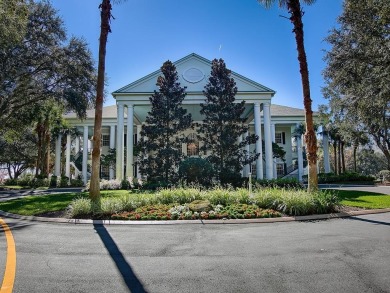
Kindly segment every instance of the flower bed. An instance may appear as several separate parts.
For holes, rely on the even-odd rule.
[[[283,215],[276,211],[269,209],[262,209],[254,205],[240,204],[234,204],[226,206],[219,205],[213,206],[213,210],[199,212],[193,211],[186,205],[161,204],[157,205],[149,205],[137,208],[133,211],[129,212],[114,213],[111,217],[111,219],[122,220],[184,220],[207,219],[239,219],[262,218],[280,217]]]

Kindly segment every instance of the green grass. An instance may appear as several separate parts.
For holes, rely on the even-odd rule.
[[[1,185],[0,188],[10,189],[12,190],[16,190],[25,189],[29,187],[14,185],[16,186],[13,186]]]
[[[87,192],[82,193],[71,193],[55,194],[43,196],[29,196],[4,202],[0,202],[0,210],[21,215],[31,216],[48,212],[65,210],[74,199],[81,197],[89,197]],[[104,197],[117,197],[130,193],[125,190],[116,190],[114,191],[101,191],[101,195]]]
[[[340,199],[341,205],[371,209],[390,208],[390,195],[381,194],[377,193],[363,191],[341,190],[334,190]]]

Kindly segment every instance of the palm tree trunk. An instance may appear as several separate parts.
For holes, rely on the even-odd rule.
[[[333,142],[333,151],[334,155],[333,159],[334,167],[334,174],[337,174],[337,169],[338,171],[337,166],[337,142],[335,139]]]
[[[305,142],[307,147],[308,173],[308,192],[318,190],[317,163],[317,141],[314,129],[312,106],[312,101],[310,95],[309,75],[307,61],[304,44],[304,38],[301,7],[299,0],[289,0],[287,3],[288,10],[291,16],[290,19],[294,26],[293,32],[295,33],[296,45],[297,43],[298,58],[300,69],[303,93],[304,100],[305,118],[306,125]]]
[[[342,172],[344,173],[346,172],[345,163],[345,153],[344,148],[345,144],[344,141],[341,141],[341,152],[342,168]]]
[[[97,78],[97,92],[95,110],[95,116],[94,129],[92,159],[92,169],[89,196],[94,203],[99,204],[100,200],[100,155],[101,137],[102,115],[104,87],[105,64],[106,50],[107,38],[110,31],[111,5],[110,0],[103,0],[99,7],[101,12],[101,27],[99,45],[98,77]]]
[[[338,175],[342,174],[341,173],[341,142],[342,141],[338,140]]]

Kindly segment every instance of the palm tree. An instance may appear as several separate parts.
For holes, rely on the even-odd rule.
[[[293,30],[296,40],[302,85],[304,102],[306,131],[305,136],[305,141],[307,148],[308,170],[308,191],[313,191],[318,189],[317,164],[317,143],[316,134],[314,129],[312,105],[312,101],[310,95],[309,77],[307,61],[304,45],[304,38],[302,17],[303,13],[301,6],[301,1],[309,5],[315,2],[315,0],[278,0],[279,6],[282,7],[286,7],[290,16],[290,20],[293,25]],[[258,2],[262,4],[268,9],[277,0],[258,0]]]
[[[103,0],[99,6],[101,17],[101,27],[99,43],[98,75],[97,80],[97,91],[95,109],[95,115],[92,158],[92,169],[89,196],[91,200],[99,206],[100,200],[100,155],[102,119],[102,113],[104,93],[105,64],[106,48],[108,33],[111,32],[110,25],[112,4],[111,6],[111,0]]]

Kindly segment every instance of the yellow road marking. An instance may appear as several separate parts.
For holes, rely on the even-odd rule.
[[[6,238],[7,242],[7,251],[6,264],[3,282],[1,287],[0,290],[1,293],[11,293],[13,289],[14,282],[16,270],[16,251],[14,239],[12,233],[10,229],[3,219],[0,218],[0,223],[5,233]]]

